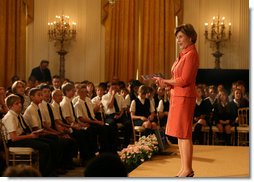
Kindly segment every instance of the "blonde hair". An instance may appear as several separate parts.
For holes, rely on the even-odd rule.
[[[16,93],[16,89],[18,84],[21,84],[25,89],[25,83],[23,81],[19,80],[17,81],[16,81],[12,84],[11,89],[13,93]]]
[[[11,108],[15,102],[19,101],[20,100],[22,99],[18,96],[14,94],[10,94],[12,95],[7,96],[5,100],[5,102],[8,108]]]

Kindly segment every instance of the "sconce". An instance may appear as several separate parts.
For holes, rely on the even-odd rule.
[[[72,40],[76,40],[76,23],[74,22],[70,23],[69,16],[61,15],[63,16],[56,16],[56,21],[48,23],[48,31],[49,41],[55,41],[55,46],[57,46],[57,44],[60,44],[60,50],[56,52],[60,55],[60,68],[59,75],[61,79],[64,79],[65,77],[65,60],[64,56],[68,53],[64,48],[64,44],[71,41]]]
[[[210,29],[210,33],[209,30],[208,23],[205,23],[205,36],[206,40],[210,41],[210,47],[214,49],[215,47],[216,49],[217,50],[213,53],[212,54],[215,58],[215,69],[220,69],[220,57],[224,54],[220,52],[221,45],[222,47],[223,45],[222,43],[228,40],[230,40],[231,34],[231,23],[228,23],[228,31],[226,34],[226,27],[224,21],[225,21],[225,17],[220,18],[219,16],[215,17],[214,15],[211,25]]]

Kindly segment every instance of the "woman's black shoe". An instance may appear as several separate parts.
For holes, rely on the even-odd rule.
[[[186,176],[187,177],[193,177],[194,175],[194,171],[193,171]]]

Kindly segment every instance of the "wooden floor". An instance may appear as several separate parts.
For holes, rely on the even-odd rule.
[[[250,147],[224,146],[218,146],[194,145],[193,160],[193,168],[195,172],[195,177],[200,178],[250,178]],[[146,161],[129,174],[129,178],[135,178],[154,177],[159,178],[161,177],[166,178],[174,177],[177,173],[180,167],[180,160],[177,145],[171,145],[167,150],[173,153],[170,155],[154,155],[150,161]],[[84,167],[78,167],[70,171],[62,177],[82,177],[83,175]]]
[[[193,160],[193,169],[195,172],[195,177],[204,178],[235,178],[233,177],[250,178],[250,163],[249,161],[250,151],[249,147],[225,146],[214,146],[194,145]],[[178,147],[176,145],[172,145],[168,150],[176,153],[174,155],[168,156],[164,156],[158,155],[153,157],[152,160],[146,162],[141,165],[136,169],[129,174],[129,177],[174,177],[177,173],[180,167],[180,160],[178,151]]]

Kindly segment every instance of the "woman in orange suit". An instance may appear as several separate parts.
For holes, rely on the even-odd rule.
[[[181,50],[179,56],[174,63],[171,70],[172,77],[169,79],[163,79],[158,77],[154,77],[155,82],[160,86],[165,87],[170,87],[171,89],[170,107],[166,129],[166,134],[178,138],[178,144],[180,153],[181,163],[181,168],[176,177],[194,177],[194,172],[192,166],[193,147],[192,142],[192,128],[193,116],[195,107],[196,93],[195,88],[195,84],[197,72],[199,65],[199,57],[196,49],[195,44],[197,38],[197,34],[192,25],[190,24],[184,24],[176,28],[175,35],[179,46]]]

